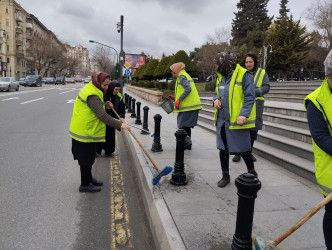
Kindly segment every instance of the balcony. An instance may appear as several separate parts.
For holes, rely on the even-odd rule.
[[[17,50],[16,53],[16,57],[19,58],[24,58],[24,55],[23,50]]]
[[[27,40],[32,40],[33,38],[33,36],[29,34],[27,34],[26,37]]]
[[[27,29],[32,29],[33,27],[32,23],[28,23],[27,21],[26,26]],[[28,20],[28,19],[27,18],[27,20]]]
[[[16,45],[19,46],[23,46],[23,41],[21,40],[16,40]]]
[[[16,14],[15,16],[15,20],[19,22],[22,22],[23,20],[23,19],[20,15]]]
[[[16,33],[22,34],[23,32],[23,31],[22,27],[18,26],[16,28]]]

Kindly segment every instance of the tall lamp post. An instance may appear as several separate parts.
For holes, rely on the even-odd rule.
[[[263,69],[267,68],[266,67],[267,52],[269,47],[270,47],[270,49],[269,53],[272,53],[273,52],[272,47],[271,45],[265,46],[263,45],[264,51],[264,55],[263,59],[264,57],[263,64]]]
[[[123,25],[124,19],[123,15],[121,15],[120,20],[121,21],[117,23],[117,30],[121,35],[121,42],[120,59],[120,79],[122,86],[124,85],[123,82],[123,72],[124,62],[125,52],[123,50]],[[122,92],[122,87],[121,89],[121,94]]]
[[[119,62],[119,60],[118,62],[119,58],[117,50],[112,47],[101,43],[93,40],[89,40],[90,43],[94,43],[99,44],[106,47],[113,49],[116,53],[117,57],[116,55],[117,61],[117,66]]]

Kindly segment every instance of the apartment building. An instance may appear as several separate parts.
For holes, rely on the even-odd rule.
[[[82,45],[77,45],[73,47],[72,47],[67,44],[66,46],[67,52],[67,58],[70,59],[77,61],[74,71],[75,76],[82,77],[90,76],[91,74],[91,68],[88,49],[83,47]]]
[[[29,74],[41,74],[44,72],[39,72],[34,63],[36,55],[35,51],[36,47],[34,42],[36,35],[48,38],[50,44],[55,44],[61,48],[65,56],[67,50],[64,46],[51,31],[46,28],[35,16],[27,12],[14,0],[0,0],[0,66],[0,76],[11,76],[17,79],[24,77]]]

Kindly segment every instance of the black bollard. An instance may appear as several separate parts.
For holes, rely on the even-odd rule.
[[[135,118],[136,117],[135,106],[136,99],[134,97],[132,100],[132,106],[131,117]]]
[[[148,126],[148,114],[149,108],[148,106],[144,106],[143,109],[144,113],[143,117],[144,115],[143,120],[143,129],[147,131],[149,131]],[[149,133],[142,130],[141,133],[142,134],[149,134]]]
[[[163,151],[162,146],[163,145],[159,142],[161,141],[160,134],[160,127],[162,116],[160,114],[156,114],[154,117],[155,123],[154,140],[153,145],[152,143],[152,148],[151,150],[155,152],[161,152]]]
[[[131,112],[133,110],[131,108],[132,98],[130,95],[128,98],[128,112]]]
[[[135,119],[135,124],[137,124],[141,125],[142,123],[140,116],[140,110],[141,102],[138,101],[136,104],[137,112],[136,121]]]
[[[261,186],[261,182],[252,174],[248,173],[244,173],[236,178],[235,183],[238,190],[237,194],[239,195],[238,202],[236,228],[232,243],[231,250],[252,250],[252,230],[254,211],[254,205],[258,190],[260,190]]]
[[[176,185],[185,185],[187,184],[186,175],[184,171],[184,142],[187,135],[186,131],[182,129],[179,129],[179,130],[175,132],[176,140],[176,158],[174,166],[174,170],[172,174],[172,176],[170,180],[170,183]]]

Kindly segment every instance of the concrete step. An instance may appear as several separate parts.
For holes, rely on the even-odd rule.
[[[200,96],[201,103],[208,104],[212,105],[212,97],[214,96],[209,96],[211,97],[207,96],[203,97]]]
[[[212,118],[212,119],[214,118],[214,114],[215,110],[213,107],[213,109],[207,108],[206,109],[204,105],[203,108],[203,109],[199,111],[199,115],[206,115]]]
[[[300,87],[319,87],[321,85],[322,81],[318,81],[316,82],[270,82],[270,85],[272,88],[277,87],[295,87],[293,88]]]
[[[263,130],[271,133],[274,134],[280,135],[296,140],[311,144],[312,137],[311,136],[310,131],[306,129],[298,128],[281,124],[277,124],[272,122],[267,122],[267,121],[263,123]]]
[[[214,93],[215,92],[199,92],[199,96],[202,97],[211,97],[211,101]]]
[[[294,94],[307,95],[313,91],[316,89],[314,88],[309,89],[303,88],[304,89],[294,88],[296,89],[288,88],[271,88],[269,92],[265,95],[274,94],[285,95]]]
[[[210,115],[206,115],[200,112],[199,114],[198,121],[201,121],[203,123],[207,123],[205,124],[212,125],[213,127],[214,121],[214,117]]]
[[[309,89],[309,91],[313,91],[318,87],[320,86],[272,86],[271,85],[269,93],[270,92],[273,90],[282,91],[280,92],[289,91],[304,91],[308,92]]]
[[[315,173],[315,169],[314,162],[308,160],[290,153],[257,141],[256,141],[254,145],[253,153],[258,155],[287,169],[313,182],[316,182]]]
[[[202,103],[203,109],[213,110],[212,111],[214,112],[215,109],[210,102],[208,105],[207,103]]]
[[[288,102],[299,103],[303,103],[303,99],[305,98],[297,98],[281,97],[275,97],[265,96],[265,100],[273,101],[282,102]]]
[[[216,134],[216,128],[217,127],[213,126],[213,122],[212,124],[200,121],[199,119],[197,125],[202,128],[212,133]]]
[[[267,100],[264,104],[264,112],[279,114],[280,114],[297,117],[301,117],[306,118],[306,111],[304,107],[303,103],[286,102],[274,101]]]
[[[269,122],[271,122],[279,124],[283,124],[289,126],[306,129],[310,129],[308,127],[307,119],[302,117],[297,117],[279,114],[264,112],[263,115],[263,120]]]
[[[313,148],[311,144],[306,143],[283,136],[275,134],[262,130],[258,131],[258,136],[257,141],[273,147],[287,152],[308,160],[314,162],[314,159]]]

